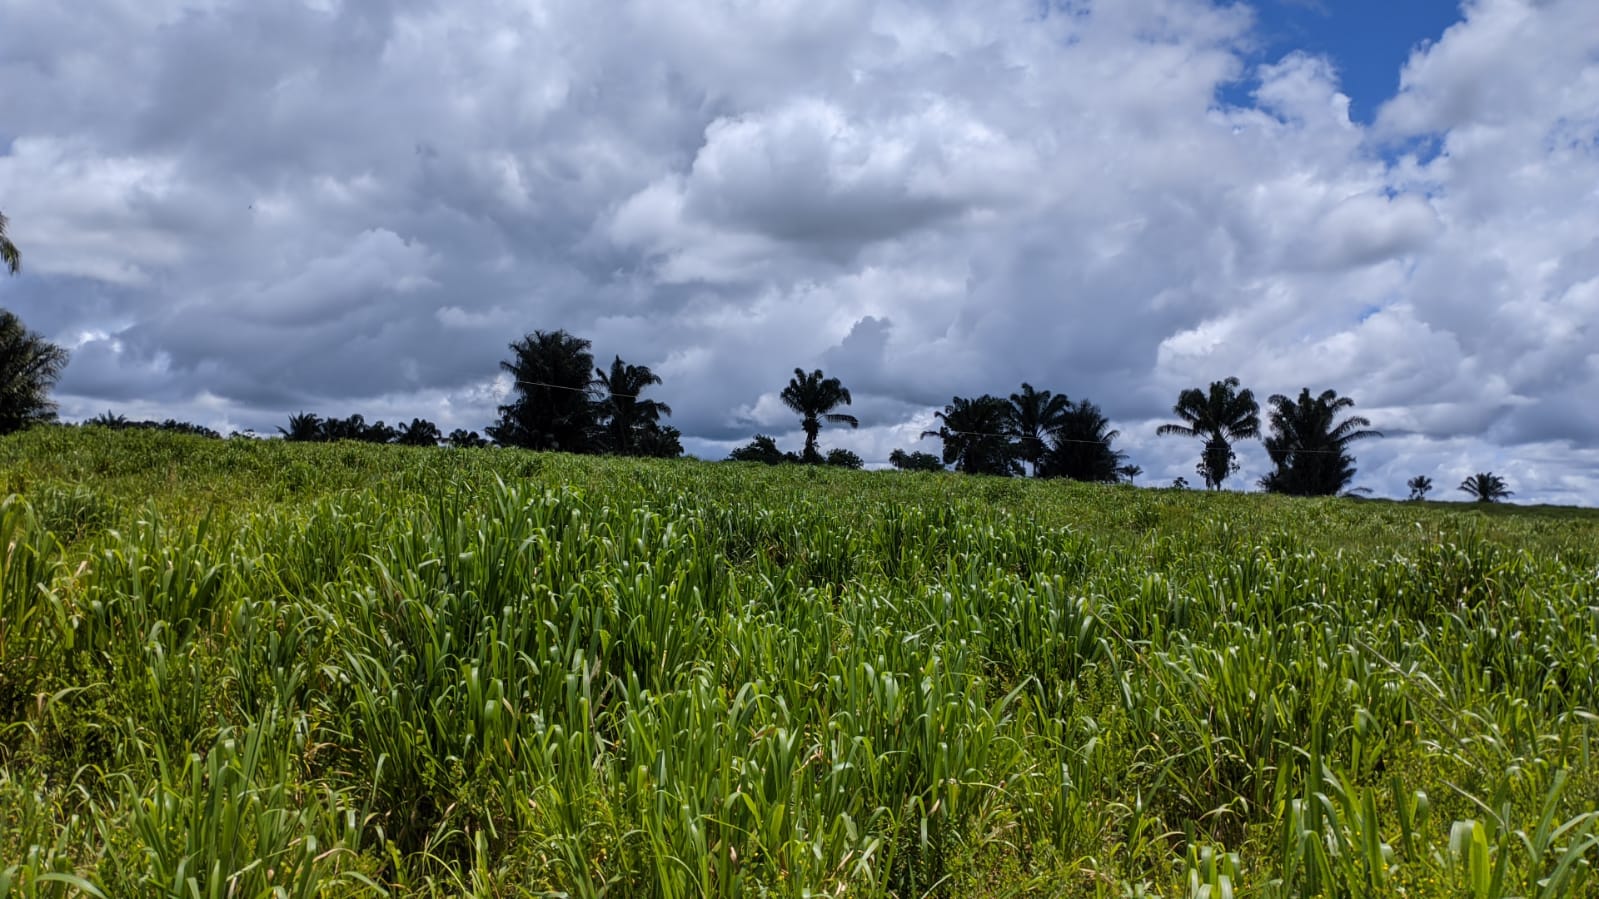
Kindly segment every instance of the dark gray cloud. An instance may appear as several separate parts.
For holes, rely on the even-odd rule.
[[[1028,0],[973,4],[840,0],[705,0],[694,4],[404,0],[249,3],[242,0],[0,0],[0,202],[25,253],[25,276],[0,283],[0,301],[75,352],[60,389],[63,412],[82,417],[106,410],[270,431],[295,411],[437,420],[445,429],[489,424],[505,387],[496,364],[524,331],[562,327],[591,339],[601,362],[615,354],[655,367],[691,450],[716,455],[760,429],[795,442],[794,422],[776,396],[796,366],[825,368],[852,387],[863,428],[825,437],[877,461],[897,446],[935,449],[916,437],[953,393],[1010,393],[1022,380],[1102,404],[1153,482],[1192,472],[1193,447],[1151,436],[1179,389],[1236,373],[1263,394],[1336,387],[1393,436],[1363,445],[1360,483],[1394,495],[1412,473],[1510,472],[1518,498],[1599,503],[1592,418],[1569,411],[1599,387],[1592,337],[1599,314],[1599,153],[1599,11],[1586,0],[1472,0],[1461,23],[1414,54],[1372,127],[1351,122],[1331,63],[1298,53],[1250,70],[1251,10],[1199,0],[1148,0],[1042,8]],[[1223,105],[1222,87],[1257,84],[1249,106]],[[1264,471],[1258,449],[1245,452],[1246,480]]]

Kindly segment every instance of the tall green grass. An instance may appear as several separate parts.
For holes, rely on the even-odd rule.
[[[926,475],[606,460],[518,453],[203,440],[160,434],[38,429],[0,443],[0,896],[475,896],[1581,896],[1599,891],[1599,683],[1599,518],[1580,513],[1187,493]]]

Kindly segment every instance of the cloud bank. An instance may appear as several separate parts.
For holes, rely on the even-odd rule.
[[[776,397],[794,367],[824,367],[852,389],[863,428],[822,437],[878,461],[896,447],[937,450],[915,438],[951,394],[1010,393],[1023,380],[1102,405],[1150,482],[1192,475],[1198,447],[1152,436],[1181,389],[1235,374],[1262,395],[1334,387],[1390,436],[1360,445],[1358,485],[1401,496],[1405,478],[1426,473],[1446,489],[1478,469],[1503,474],[1522,500],[1599,504],[1599,339],[1599,7],[1587,0],[1467,0],[1459,23],[1414,51],[1371,126],[1351,122],[1334,61],[1300,53],[1250,65],[1256,22],[1248,5],[1185,0],[934,2],[704,0],[695,4],[396,0],[282,2],[0,0],[0,204],[24,253],[25,276],[0,283],[0,302],[74,352],[57,393],[67,418],[106,411],[270,432],[294,411],[433,419],[447,430],[488,425],[506,386],[496,371],[510,341],[532,329],[565,328],[658,373],[690,450],[714,458],[759,429],[797,445],[797,428]],[[1265,473],[1264,451],[1244,448],[1245,480]]]

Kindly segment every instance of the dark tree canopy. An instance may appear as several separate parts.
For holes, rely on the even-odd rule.
[[[652,424],[640,430],[632,447],[631,454],[635,456],[657,458],[676,458],[683,455],[684,450],[681,443],[681,432],[675,427]]]
[[[301,413],[290,415],[288,428],[279,427],[278,430],[285,440],[299,442],[316,442],[324,440],[322,428],[322,422],[319,416],[313,413]]]
[[[1054,394],[1048,390],[1036,390],[1031,384],[1024,382],[1019,392],[1010,394],[1010,429],[1015,441],[1015,453],[1018,459],[1030,465],[1035,475],[1041,474],[1040,465],[1051,444],[1051,439],[1063,424],[1072,406],[1065,394]]]
[[[944,470],[944,465],[937,455],[921,451],[908,453],[902,449],[895,449],[890,453],[889,462],[896,469],[907,471],[915,471],[932,472]]]
[[[20,251],[10,238],[8,233],[9,221],[4,214],[0,212],[0,263],[13,275],[19,274],[21,267],[21,258]]]
[[[449,446],[456,448],[481,448],[489,445],[489,441],[475,431],[457,428],[448,435],[447,440]]]
[[[1011,405],[1005,400],[989,394],[973,398],[954,397],[942,412],[935,412],[935,418],[941,423],[938,429],[923,432],[922,437],[938,437],[943,443],[943,462],[964,473],[1009,476],[1019,473],[1019,465],[1011,438]]]
[[[431,423],[421,419],[414,419],[412,423],[397,429],[381,421],[368,423],[359,412],[346,418],[330,417],[323,419],[313,413],[301,413],[290,416],[288,428],[279,427],[278,431],[287,441],[304,442],[331,442],[343,440],[370,443],[411,443],[415,445],[436,445],[439,438],[438,429]],[[408,440],[406,436],[409,428],[418,428],[416,434]]]
[[[682,455],[681,432],[659,422],[672,411],[664,403],[640,397],[643,390],[662,381],[648,367],[628,364],[617,356],[608,371],[594,368],[589,342],[559,330],[551,332],[536,331],[511,344],[513,358],[500,364],[515,379],[512,401],[499,407],[501,419],[486,431],[499,444],[542,450],[585,453],[604,452],[638,456],[675,457]],[[358,413],[345,420],[303,412],[290,416],[288,425],[277,430],[290,441],[354,440],[424,446],[478,447],[490,442],[476,432],[458,428],[446,437],[435,424],[419,417],[394,429],[380,421],[369,425]]]
[[[1156,435],[1172,435],[1203,439],[1205,443],[1201,459],[1196,468],[1209,489],[1220,489],[1226,478],[1238,469],[1231,441],[1258,438],[1260,426],[1259,407],[1250,389],[1240,389],[1240,380],[1234,376],[1210,384],[1208,392],[1193,388],[1182,391],[1172,410],[1184,423],[1161,425]]]
[[[414,418],[410,423],[401,425],[393,442],[403,445],[431,447],[439,445],[443,440],[443,434],[436,425],[426,419]]]
[[[99,427],[114,430],[156,430],[174,433],[179,433],[216,439],[220,439],[220,433],[213,429],[192,423],[169,418],[161,421],[147,420],[129,420],[125,416],[108,411],[84,421],[83,425],[87,427]]]
[[[833,448],[828,451],[825,458],[825,464],[830,466],[841,467],[858,470],[864,468],[864,460],[857,454],[850,450],[842,448]]]
[[[826,378],[820,368],[808,374],[802,369],[796,368],[792,379],[780,394],[780,398],[787,407],[801,416],[801,426],[807,436],[801,459],[808,463],[818,463],[823,460],[817,449],[817,438],[823,422],[847,425],[852,428],[858,427],[859,420],[851,415],[832,412],[836,407],[853,403],[850,393],[837,378]]]
[[[598,420],[601,444],[605,452],[621,455],[656,456],[675,456],[681,454],[681,445],[677,440],[678,432],[671,428],[661,428],[660,418],[671,415],[671,408],[658,401],[643,398],[642,394],[649,386],[661,384],[661,379],[646,366],[626,364],[618,355],[608,370],[596,369],[594,383],[600,396],[595,409]]]
[[[1433,488],[1433,483],[1430,477],[1423,475],[1419,475],[1407,480],[1407,487],[1411,490],[1407,500],[1414,501],[1424,500],[1426,496]]]
[[[66,351],[27,329],[12,312],[0,308],[0,434],[7,434],[34,424],[55,420],[56,406],[48,397],[69,357]]]
[[[1119,433],[1109,427],[1109,422],[1098,406],[1091,402],[1084,400],[1070,405],[1054,434],[1052,444],[1042,463],[1042,474],[1046,477],[1060,477],[1089,482],[1118,482],[1125,454],[1114,449],[1112,443]]]
[[[1354,458],[1346,450],[1355,441],[1382,436],[1380,432],[1368,429],[1371,423],[1364,417],[1353,415],[1341,421],[1336,420],[1338,413],[1355,405],[1351,398],[1338,396],[1335,390],[1326,390],[1314,398],[1306,387],[1295,401],[1278,394],[1269,398],[1272,433],[1265,441],[1267,452],[1275,468],[1259,482],[1266,491],[1301,496],[1330,496],[1343,491],[1355,476]]]
[[[589,453],[594,447],[596,435],[590,389],[594,364],[589,342],[561,330],[551,332],[535,331],[509,345],[514,357],[501,363],[501,368],[514,378],[515,399],[499,408],[501,419],[487,430],[490,437],[502,444],[540,450]]]
[[[1458,489],[1473,497],[1477,502],[1494,503],[1514,495],[1502,478],[1490,472],[1474,474],[1463,481]]]
[[[779,449],[773,437],[766,435],[757,434],[749,444],[734,449],[728,457],[728,461],[755,462],[770,465],[799,462],[800,458],[792,453],[786,453]]]
[[[394,443],[399,431],[380,420],[373,423],[367,423],[362,415],[358,413],[343,419],[330,417],[321,422],[322,440],[331,442],[344,440],[371,443]]]

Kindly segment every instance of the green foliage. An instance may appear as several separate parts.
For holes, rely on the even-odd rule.
[[[4,266],[11,275],[17,275],[21,270],[21,255],[19,250],[8,234],[9,220],[4,214],[0,212],[0,265]]]
[[[850,450],[842,448],[833,448],[826,453],[825,464],[831,466],[840,467],[857,470],[864,468],[864,460],[857,454]]]
[[[41,422],[54,421],[57,407],[47,395],[68,361],[68,352],[44,339],[39,333],[29,331],[15,315],[8,310],[0,309],[0,435],[5,435]],[[3,227],[0,227],[0,251],[5,247]],[[0,216],[0,226],[5,222]]]
[[[1599,888],[1599,679],[1599,515],[1584,511],[1128,490],[1065,482],[889,476],[825,466],[732,466],[471,449],[216,440],[153,431],[41,427],[0,440],[0,733],[0,896],[744,896],[1587,896]]]
[[[108,411],[83,422],[83,426],[117,429],[152,429],[220,439],[221,435],[213,429],[192,423],[169,418],[161,421],[149,420],[130,420],[120,414],[116,414]]]

